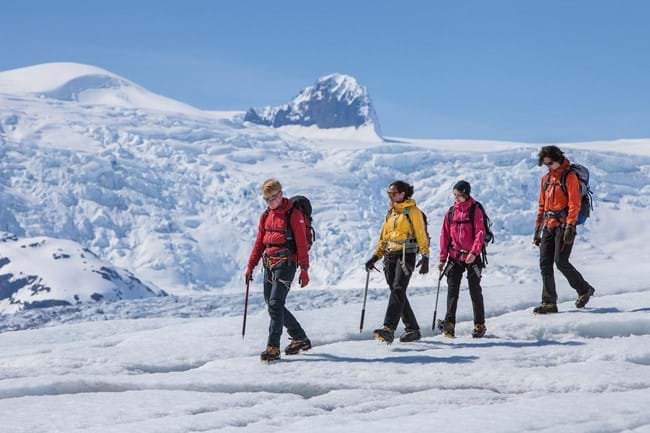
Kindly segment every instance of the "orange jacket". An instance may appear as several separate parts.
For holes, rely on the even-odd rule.
[[[543,224],[550,228],[553,228],[565,223],[571,225],[576,225],[581,203],[581,195],[579,181],[577,175],[573,172],[569,172],[566,178],[566,184],[567,194],[565,194],[561,186],[561,178],[564,171],[569,169],[570,165],[569,161],[565,159],[564,163],[557,169],[551,171],[542,177],[540,186],[539,201],[536,223],[536,227],[540,227]],[[556,212],[566,210],[568,215],[564,218],[545,218],[545,212],[550,211]],[[545,189],[548,179],[548,187]]]

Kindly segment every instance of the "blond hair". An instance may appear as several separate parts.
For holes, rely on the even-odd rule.
[[[262,194],[266,196],[271,195],[280,191],[282,191],[282,186],[278,180],[273,178],[267,180],[263,183],[261,188]]]

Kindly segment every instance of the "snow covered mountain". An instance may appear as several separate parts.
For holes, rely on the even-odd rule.
[[[434,252],[438,245],[438,226],[451,201],[451,186],[462,177],[471,182],[475,196],[484,203],[493,222],[498,242],[491,246],[490,279],[497,284],[517,284],[536,275],[535,261],[516,261],[532,230],[541,169],[535,163],[536,144],[451,140],[419,140],[403,138],[360,140],[338,128],[334,134],[318,135],[308,126],[269,128],[242,121],[240,114],[203,111],[159,100],[149,92],[145,100],[132,98],[115,105],[106,102],[122,98],[138,85],[87,86],[73,98],[61,98],[55,90],[83,75],[113,75],[84,65],[50,64],[0,74],[0,229],[24,237],[44,236],[75,241],[104,259],[173,294],[239,292],[246,260],[254,237],[258,219],[265,206],[260,197],[259,184],[271,175],[280,178],[288,194],[304,194],[312,199],[317,240],[312,250],[311,287],[321,289],[360,287],[364,280],[363,265],[373,248],[386,208],[385,186],[399,177],[415,183],[415,200],[428,213]],[[623,263],[612,245],[635,245],[643,252],[643,237],[633,229],[637,218],[650,212],[650,140],[627,140],[615,142],[562,145],[571,159],[590,167],[597,206],[594,216],[579,234],[585,257],[594,262],[607,262],[635,273],[641,270]],[[426,278],[415,276],[413,286],[431,285]],[[83,99],[94,92],[103,94],[101,99]],[[262,282],[258,267],[255,284]]]
[[[74,63],[48,63],[4,72],[0,72],[0,93],[16,95],[28,95],[60,101],[75,101],[82,105],[101,105],[124,108],[139,108],[160,111],[198,113],[196,109],[190,106],[168,98],[152,93],[130,81],[106,70],[93,66]]]
[[[251,108],[244,117],[245,121],[267,126],[278,127],[293,125],[306,126],[314,126],[325,129],[354,127],[355,128],[370,128],[380,137],[380,131],[379,122],[367,89],[359,84],[354,77],[342,74],[332,74],[321,78],[312,86],[305,88],[287,104],[275,107],[266,107],[258,109]]]
[[[72,241],[48,238],[44,237],[20,239],[8,233],[0,233],[0,312],[5,313],[25,309],[78,304],[82,302],[134,299],[167,295],[164,291],[142,282],[130,272],[117,268],[106,262],[101,260],[91,251]]]

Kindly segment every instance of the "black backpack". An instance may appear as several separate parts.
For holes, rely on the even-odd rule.
[[[578,216],[577,225],[584,224],[589,217],[593,208],[592,190],[591,190],[589,185],[590,175],[589,171],[585,166],[578,164],[571,164],[568,169],[564,171],[560,179],[560,185],[563,192],[568,198],[568,193],[566,185],[566,180],[569,172],[574,172],[578,179],[580,187],[581,199],[581,204]],[[544,186],[544,191],[546,191],[550,184],[550,175],[546,175]]]
[[[472,238],[475,238],[474,219],[477,206],[483,215],[484,227],[485,234],[484,241],[481,251],[481,262],[484,268],[488,264],[487,253],[487,245],[490,243],[494,243],[494,235],[491,229],[492,224],[481,202],[475,201],[469,209],[469,219],[455,222],[453,220],[454,210],[454,206],[450,207],[447,214],[449,226],[454,223],[459,224],[464,224],[468,223],[472,228]]]
[[[306,236],[309,250],[312,246],[316,238],[315,231],[312,224],[313,221],[312,216],[312,208],[310,200],[304,196],[298,195],[290,198],[292,205],[291,209],[285,214],[285,233],[286,243],[283,245],[292,252],[296,252],[297,248],[293,234],[291,229],[290,220],[293,209],[299,209],[302,213],[305,219],[306,231]],[[264,218],[265,222],[271,209],[266,209]]]

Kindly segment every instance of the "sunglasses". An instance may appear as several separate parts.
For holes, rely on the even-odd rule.
[[[548,162],[543,162],[544,165],[549,167],[553,165],[554,163],[554,161],[550,161]]]
[[[266,197],[266,196],[263,197],[264,201],[268,203],[273,201],[279,196],[281,192],[277,192],[277,193],[271,196]]]
[[[390,196],[394,196],[400,194],[400,192],[398,191],[387,191],[387,195]]]

